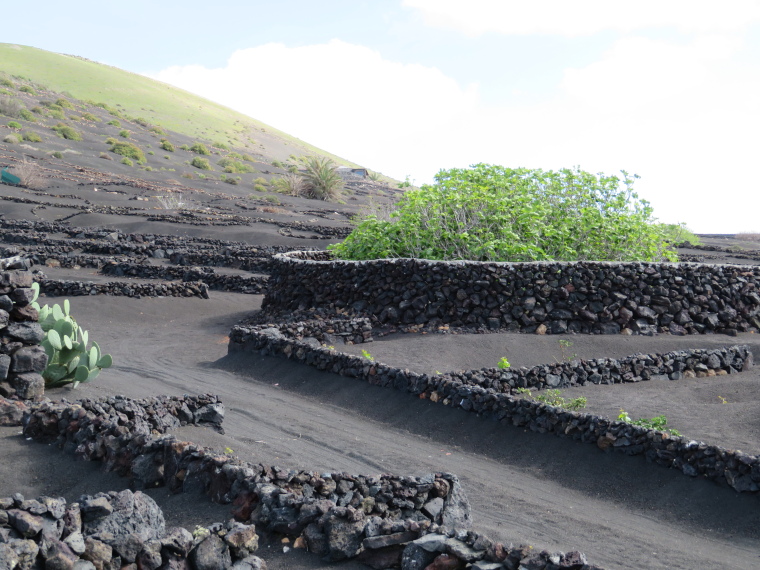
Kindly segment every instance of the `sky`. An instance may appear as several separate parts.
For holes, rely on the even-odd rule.
[[[37,0],[33,16],[22,2],[3,7],[4,23],[1,40],[84,57],[162,80],[223,104],[342,157],[401,180],[408,176],[414,184],[431,183],[438,170],[484,163],[549,170],[578,166],[590,172],[639,174],[633,190],[651,203],[660,222],[682,223],[698,233],[760,232],[760,183],[755,175],[760,147],[760,0],[338,0],[219,1],[131,0],[128,4],[72,0],[66,3]]]

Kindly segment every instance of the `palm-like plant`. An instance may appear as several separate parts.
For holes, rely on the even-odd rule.
[[[301,174],[307,186],[309,192],[313,198],[329,201],[333,201],[338,199],[344,190],[344,183],[343,179],[337,171],[337,165],[330,159],[325,157],[311,156],[303,159],[305,171]]]

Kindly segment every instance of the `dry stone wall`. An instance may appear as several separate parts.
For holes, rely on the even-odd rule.
[[[24,419],[24,435],[43,442],[54,442],[84,459],[104,461],[106,468],[132,478],[138,488],[166,486],[174,492],[201,492],[221,503],[232,504],[236,520],[255,524],[259,532],[290,536],[297,547],[304,547],[332,562],[356,557],[373,567],[400,567],[407,570],[421,570],[436,560],[492,570],[515,569],[521,564],[540,570],[567,568],[593,570],[580,552],[557,553],[507,546],[471,530],[470,506],[457,477],[448,473],[435,473],[422,477],[387,475],[367,476],[344,473],[317,473],[242,462],[231,456],[176,439],[165,432],[183,422],[208,423],[219,429],[223,410],[217,397],[206,395],[196,397],[131,399],[121,397],[66,403],[45,402],[31,410]],[[217,554],[216,568],[229,568],[234,562],[234,547],[242,542],[226,540],[230,533],[249,528],[244,536],[250,538],[250,528],[233,522],[213,526],[209,530],[220,538],[205,546],[201,539],[188,544],[187,533],[182,534],[185,555],[193,568],[192,551],[204,548]],[[108,544],[123,562],[139,561],[152,552],[166,553],[159,523],[156,536],[138,541],[121,536],[92,537]],[[21,532],[15,523],[19,506],[35,507],[37,516],[55,516],[50,510],[50,501],[25,502],[22,497],[0,500],[0,514],[4,505],[15,511],[11,531],[15,540]],[[85,498],[74,508],[98,518],[121,497],[114,493]],[[253,549],[247,548],[236,556],[248,556]],[[224,558],[226,543],[233,558]],[[42,528],[28,535],[33,542]],[[59,501],[55,513],[65,512]],[[34,551],[34,544],[26,544],[29,551]]]
[[[685,263],[542,262],[526,263],[446,262],[415,259],[399,259],[364,261],[334,261],[327,252],[290,252],[276,255],[263,308],[273,313],[284,313],[315,308],[340,309],[370,315],[382,323],[462,326],[527,332],[616,334],[622,332],[645,334],[668,332],[673,334],[720,333],[735,335],[738,331],[760,330],[760,266],[716,265]]]
[[[0,271],[0,397],[28,400],[44,395],[44,381],[40,373],[46,368],[48,358],[43,348],[39,345],[45,336],[38,322],[38,312],[30,305],[34,296],[32,275],[27,271],[19,270]],[[3,404],[0,413],[2,422],[6,421],[5,415],[15,416],[19,413],[14,404]]]
[[[435,375],[420,374],[338,351],[320,344],[316,335],[299,339],[285,324],[281,329],[235,326],[230,333],[229,352],[247,351],[267,355],[280,355],[326,371],[363,380],[372,385],[393,388],[410,393],[417,398],[492,417],[506,425],[525,427],[533,431],[567,437],[596,445],[601,449],[632,455],[644,455],[649,461],[678,470],[691,477],[699,476],[731,487],[740,492],[757,492],[760,488],[760,457],[666,433],[591,414],[565,410],[515,395],[515,389],[520,387],[543,388],[590,383],[608,383],[640,381],[659,376],[675,380],[692,375],[721,376],[746,370],[753,365],[753,355],[747,346],[739,346],[716,350],[687,350],[655,355],[636,355],[620,360],[609,359],[562,363],[517,370],[486,369],[461,373],[447,373]],[[336,326],[323,320],[323,326]]]

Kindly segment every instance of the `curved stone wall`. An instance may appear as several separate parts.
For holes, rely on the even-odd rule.
[[[525,263],[447,262],[416,259],[395,259],[364,261],[336,261],[326,252],[291,252],[276,255],[263,308],[275,314],[315,308],[349,310],[373,316],[383,323],[410,325],[452,325],[528,332],[614,334],[622,332],[690,334],[714,332],[727,334],[760,329],[760,266],[718,265],[690,263],[538,262]]]

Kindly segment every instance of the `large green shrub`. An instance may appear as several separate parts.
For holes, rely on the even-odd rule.
[[[146,158],[142,150],[134,144],[126,142],[116,142],[111,146],[111,151],[118,155],[134,160],[141,164],[146,163]]]
[[[675,252],[669,247],[661,225],[654,222],[651,206],[632,191],[633,178],[623,171],[623,177],[590,174],[577,168],[553,171],[514,169],[493,165],[479,164],[467,169],[443,170],[436,175],[436,183],[405,192],[388,220],[374,215],[367,216],[344,241],[330,247],[337,257],[345,259],[363,259],[402,257],[449,260],[462,259],[490,261],[578,260],[651,261],[665,259],[676,260]]]
[[[189,147],[190,151],[200,155],[210,155],[211,153],[210,152],[204,144],[200,143],[196,143]]]
[[[212,169],[208,159],[203,158],[199,157],[194,157],[190,163],[190,165],[196,168],[204,170],[210,170]]]

